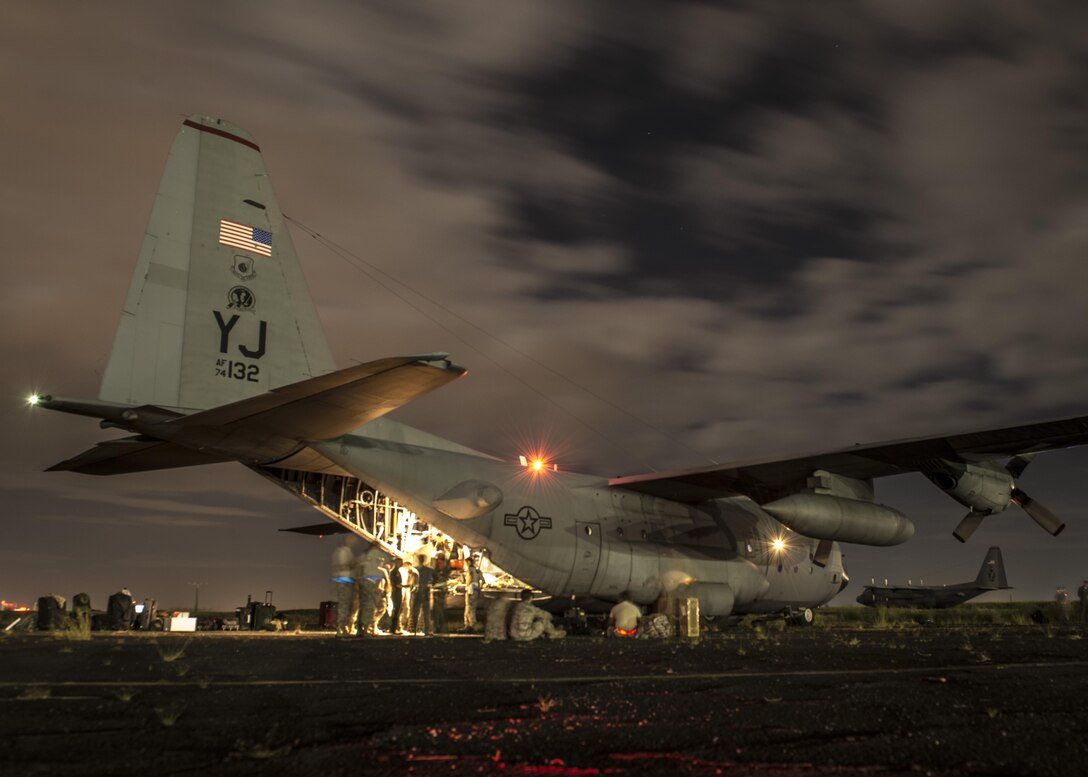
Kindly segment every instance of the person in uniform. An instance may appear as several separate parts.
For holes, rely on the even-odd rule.
[[[481,575],[471,556],[464,561],[463,582],[465,587],[463,623],[465,631],[474,631],[476,624],[476,613],[481,587]]]
[[[394,597],[393,629],[395,633],[406,635],[410,633],[409,628],[413,595],[416,585],[415,571],[406,558],[392,573],[394,590],[399,592],[399,601]]]
[[[392,582],[390,571],[393,559],[383,551],[374,551],[379,555],[376,564],[380,578],[378,585],[378,603],[374,615],[372,626],[373,633],[377,635],[385,635],[395,631],[395,626],[390,622],[388,632],[380,628],[384,618],[392,612]]]
[[[353,600],[355,596],[355,587],[354,554],[352,549],[356,541],[356,535],[348,533],[344,538],[341,544],[337,546],[333,553],[332,560],[332,579],[335,589],[337,605],[337,636],[345,636],[349,634],[353,623]]]
[[[431,606],[434,623],[434,633],[439,634],[446,633],[448,629],[446,605],[446,600],[450,575],[450,567],[448,558],[444,550],[439,550],[434,557],[434,578],[431,586],[432,598]]]
[[[431,616],[431,595],[434,577],[434,570],[427,564],[428,556],[424,553],[418,553],[414,570],[416,581],[416,590],[413,596],[412,605],[411,630],[420,635],[429,635],[433,633],[433,628]]]
[[[629,591],[624,591],[620,596],[620,600],[611,610],[609,614],[609,636],[633,637],[637,635],[639,625],[642,615],[641,608],[632,602]]]
[[[355,570],[359,604],[356,633],[361,637],[375,634],[376,617],[384,600],[380,587],[383,577],[382,563],[386,557],[382,551],[366,541],[365,547],[356,557]]]
[[[1068,594],[1067,589],[1063,586],[1056,587],[1055,600],[1058,611],[1058,617],[1062,623],[1068,622]]]
[[[509,617],[509,635],[511,640],[518,641],[531,641],[543,636],[553,639],[559,639],[566,636],[566,631],[553,626],[551,614],[532,604],[532,589],[526,589],[521,592],[520,599],[513,607]]]

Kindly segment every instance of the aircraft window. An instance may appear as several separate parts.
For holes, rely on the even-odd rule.
[[[265,205],[261,203],[251,199],[244,199],[243,202],[254,207],[264,210],[267,209]]]
[[[783,565],[780,563],[777,568],[777,569],[780,574],[783,570]]]
[[[641,530],[641,537],[644,541],[647,537],[647,533],[645,529]]]
[[[616,532],[618,536],[622,536],[624,535],[624,531],[622,527],[618,527],[616,531]]]
[[[588,536],[592,536],[593,531],[591,526],[586,526],[585,529],[585,534]]]

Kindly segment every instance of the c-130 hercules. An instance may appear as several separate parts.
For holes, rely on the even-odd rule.
[[[1052,535],[1064,524],[1013,484],[1035,452],[1088,443],[1088,416],[976,433],[867,445],[804,456],[612,479],[560,471],[537,473],[385,418],[386,413],[465,374],[442,353],[385,358],[336,371],[257,144],[247,132],[223,120],[194,115],[186,119],[170,150],[97,401],[36,395],[33,405],[101,419],[103,427],[123,429],[134,436],[109,440],[50,469],[107,475],[237,460],[361,533],[359,525],[344,520],[345,506],[368,487],[385,493],[458,542],[487,550],[492,560],[516,578],[549,594],[614,601],[626,590],[641,605],[673,597],[696,597],[704,616],[782,613],[805,622],[847,584],[839,542],[886,546],[910,539],[914,525],[898,510],[874,502],[873,478],[919,471],[970,511],[954,532],[962,542],[984,517],[1016,503]]]

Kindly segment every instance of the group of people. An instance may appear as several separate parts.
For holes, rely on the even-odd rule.
[[[475,630],[475,616],[483,577],[472,558],[456,559],[450,548],[444,546],[432,553],[417,553],[413,559],[397,560],[375,545],[362,539],[363,547],[357,554],[354,549],[360,538],[349,533],[334,551],[332,561],[332,581],[336,590],[337,618],[337,634],[341,636],[353,635],[412,634],[425,635],[450,632],[445,598],[451,586],[461,581],[465,587],[463,625],[464,630]],[[390,619],[386,629],[382,629],[383,619],[388,614]]]
[[[532,641],[539,638],[560,639],[566,636],[566,631],[553,623],[551,614],[533,604],[533,593],[531,589],[524,589],[517,601],[507,598],[496,598],[488,605],[484,631],[485,641],[495,640]],[[675,631],[668,616],[662,613],[643,615],[641,607],[633,602],[629,593],[625,591],[620,596],[620,600],[609,612],[607,635],[619,637],[662,638],[674,636]]]
[[[446,605],[447,592],[460,582],[465,590],[461,631],[477,632],[476,612],[480,602],[482,575],[472,556],[463,558],[451,547],[443,545],[433,552],[418,552],[413,559],[397,560],[373,543],[348,533],[334,551],[332,559],[332,581],[336,590],[337,636],[401,634],[429,635],[451,632]],[[532,589],[522,591],[517,601],[506,597],[495,598],[489,603],[483,630],[486,640],[531,641],[540,638],[559,639],[566,636],[566,631],[554,624],[550,613],[534,605]],[[640,608],[625,591],[609,615],[609,635],[623,637],[669,637],[675,632],[670,621],[664,614],[644,616]]]
[[[1078,619],[1082,622],[1088,623],[1088,580],[1084,580],[1077,590],[1076,593],[1078,600]],[[1069,618],[1068,608],[1069,602],[1069,595],[1067,589],[1063,586],[1059,586],[1056,590],[1055,597],[1055,601],[1057,605],[1060,619],[1064,622],[1068,622]]]

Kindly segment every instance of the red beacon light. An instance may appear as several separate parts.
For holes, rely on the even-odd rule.
[[[525,455],[519,455],[520,464],[535,473],[549,471],[555,472],[558,469],[556,464],[550,464],[539,458],[528,459]]]

